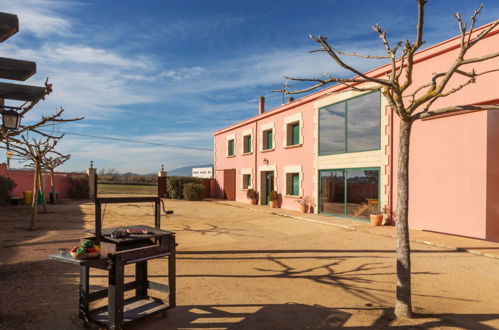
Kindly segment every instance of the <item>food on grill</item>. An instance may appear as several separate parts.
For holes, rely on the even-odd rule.
[[[141,228],[127,228],[126,232],[129,234],[147,234],[149,233],[147,229]]]

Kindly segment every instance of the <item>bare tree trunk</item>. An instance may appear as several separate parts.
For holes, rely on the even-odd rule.
[[[412,318],[411,287],[411,273],[410,250],[408,224],[409,186],[409,146],[412,123],[410,119],[405,120],[401,118],[400,125],[398,158],[398,183],[397,220],[396,228],[397,232],[396,252],[397,260],[397,282],[396,293],[395,314],[397,318]]]
[[[55,188],[54,173],[54,169],[50,169],[51,186],[51,190],[54,195],[55,192]]]
[[[40,164],[39,174],[40,173],[39,187],[42,197],[43,212],[41,213],[45,213],[49,212],[47,210],[46,198],[43,183],[43,178],[41,166]]]
[[[38,178],[39,173],[38,168],[38,164],[35,163],[35,165],[34,170],[35,168],[34,179],[33,191],[32,202],[32,211],[30,225],[30,230],[33,230],[35,226],[36,222],[37,208],[37,198]]]

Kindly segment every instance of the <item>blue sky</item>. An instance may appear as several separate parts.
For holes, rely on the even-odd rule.
[[[205,149],[212,149],[214,131],[255,115],[258,96],[265,95],[268,110],[282,104],[282,95],[270,92],[281,87],[283,76],[315,77],[324,72],[346,75],[324,55],[306,53],[315,47],[307,34],[326,35],[341,50],[382,55],[383,47],[370,27],[377,22],[387,29],[391,40],[414,36],[416,20],[416,0],[399,0],[249,1],[186,0],[180,1],[84,0],[0,0],[1,11],[18,14],[20,21],[20,32],[0,46],[0,56],[37,61],[38,73],[26,83],[41,85],[47,76],[54,85],[54,92],[24,120],[30,121],[61,106],[65,108],[65,117],[86,116],[84,121],[58,126],[59,130],[75,133],[106,136]],[[63,170],[84,170],[93,159],[95,167],[145,173],[158,171],[162,163],[167,169],[211,163],[213,159],[212,151],[171,148],[70,135],[65,135],[59,151],[72,154],[72,159],[63,166]],[[458,11],[467,19],[482,1],[430,0],[427,6],[425,42],[430,45],[459,34],[453,14]],[[499,17],[499,5],[497,1],[488,0],[479,21],[479,26]],[[364,71],[383,64],[379,61],[355,59],[352,63]]]

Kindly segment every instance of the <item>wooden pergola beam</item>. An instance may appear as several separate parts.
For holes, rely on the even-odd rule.
[[[45,92],[45,87],[41,87],[28,85],[23,85],[7,83],[0,82],[0,98],[13,100],[24,101],[33,101],[39,98],[44,96]]]
[[[19,23],[17,15],[0,12],[0,42],[2,42],[6,40],[13,35],[19,31]]]
[[[24,81],[36,73],[36,63],[31,61],[27,61],[7,58],[0,57],[0,78]]]

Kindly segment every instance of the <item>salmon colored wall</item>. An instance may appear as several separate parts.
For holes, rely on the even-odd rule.
[[[223,169],[236,168],[236,201],[247,202],[246,191],[242,189],[242,176],[240,169],[249,168],[253,169],[253,181],[254,189],[261,193],[260,180],[255,181],[260,174],[257,169],[264,164],[264,159],[268,160],[268,166],[276,165],[275,182],[276,190],[283,196],[281,207],[288,209],[299,209],[296,197],[285,197],[284,184],[285,177],[284,172],[284,166],[302,165],[302,187],[303,195],[314,196],[313,177],[313,132],[314,126],[313,121],[316,111],[309,102],[282,112],[271,115],[272,111],[256,117],[257,122],[251,122],[231,130],[215,134],[215,153],[216,179],[223,188]],[[296,114],[302,112],[302,146],[294,148],[284,148],[284,136],[285,118]],[[274,151],[260,152],[261,139],[260,128],[270,122],[274,122]],[[243,132],[253,128],[253,153],[249,155],[241,155]],[[227,149],[227,136],[235,134],[236,142],[235,147],[236,157],[226,157]]]
[[[486,239],[490,240],[499,241],[499,111],[488,111],[488,126],[487,130],[488,134],[487,182],[487,232]]]
[[[32,171],[28,171],[8,170],[6,164],[0,164],[0,175],[6,177],[11,178],[16,183],[16,187],[14,188],[13,195],[15,197],[23,197],[23,191],[33,191],[33,186],[34,176]],[[63,199],[68,197],[68,193],[70,185],[69,182],[69,177],[75,174],[69,173],[63,173],[55,172],[55,185],[56,189],[59,193],[59,198]],[[45,173],[42,178],[44,185],[44,189],[48,197],[48,192],[51,191],[51,187],[50,176],[48,173]]]
[[[411,144],[410,173],[410,205],[409,220],[411,228],[428,230],[482,238],[486,237],[487,165],[487,133],[486,128],[487,112],[480,112],[431,120],[416,122],[413,128]]]
[[[428,230],[486,239],[499,238],[499,226],[493,216],[498,204],[496,196],[499,191],[498,174],[490,168],[499,166],[499,157],[494,149],[499,142],[499,124],[497,116],[484,111],[475,113],[462,114],[415,122],[412,133],[410,156],[410,191],[409,220],[411,228]],[[478,77],[476,83],[466,87],[462,91],[438,101],[431,107],[434,109],[456,105],[486,103],[498,98],[496,83],[499,79],[499,71]],[[432,74],[448,67],[454,60],[458,50],[452,50],[427,59],[416,64],[414,71],[414,86],[419,86],[431,79]],[[499,40],[499,34],[495,34],[475,46],[466,58],[492,53]],[[398,119],[396,117],[394,131],[394,205],[396,205],[397,177]],[[476,71],[481,72],[499,67],[499,58],[490,61],[473,65]],[[421,55],[430,56],[446,48],[450,44],[444,43],[425,51]],[[458,75],[449,83],[449,89],[466,81]]]

